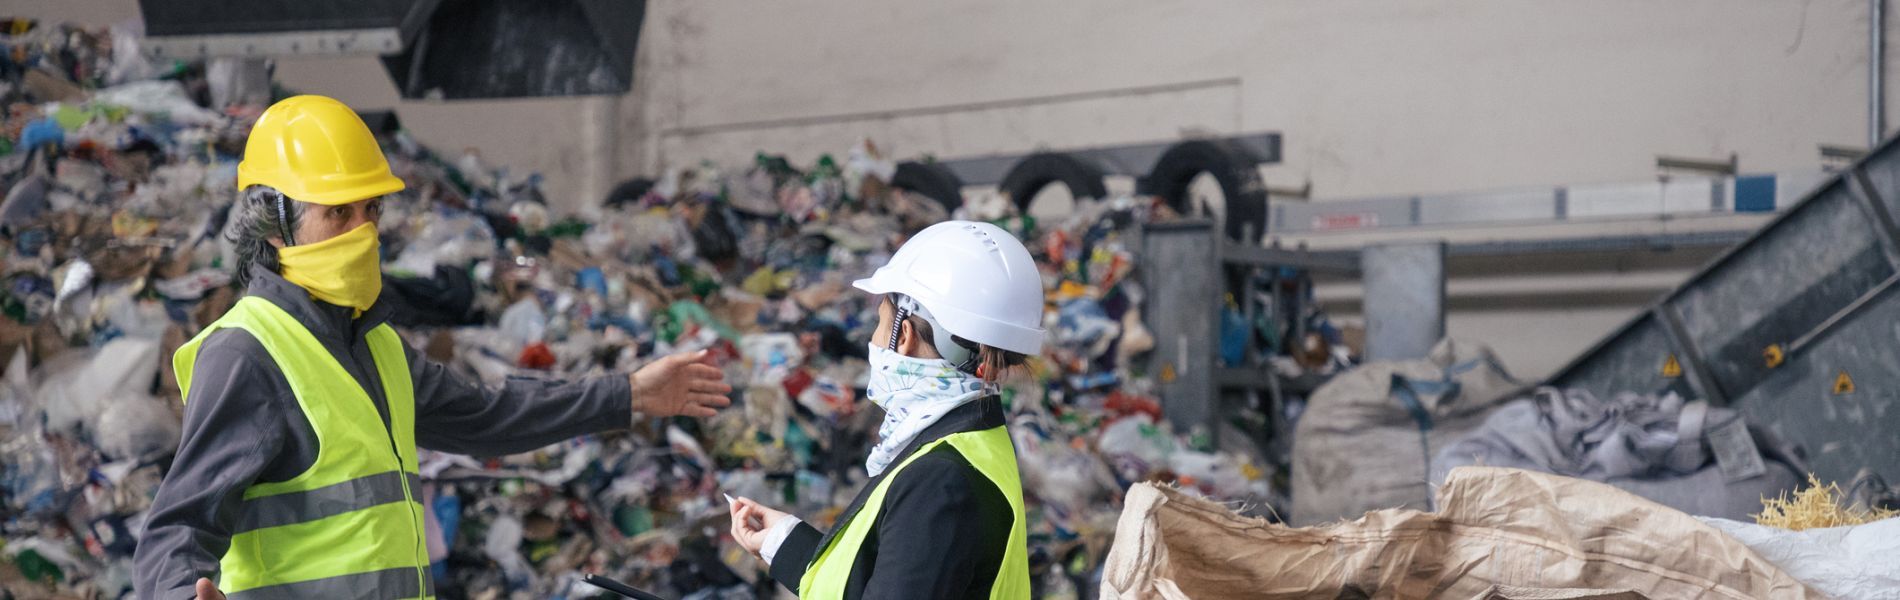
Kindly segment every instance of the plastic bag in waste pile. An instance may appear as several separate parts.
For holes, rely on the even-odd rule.
[[[1432,463],[1432,482],[1441,481],[1451,469],[1468,464],[1531,469],[1603,482],[1694,515],[1742,518],[1761,509],[1761,499],[1795,488],[1804,463],[1769,431],[1748,427],[1736,410],[1709,406],[1703,401],[1686,402],[1674,393],[1658,396],[1625,393],[1603,401],[1584,390],[1539,388],[1531,398],[1515,401],[1498,409],[1470,436],[1441,450]],[[1742,450],[1721,454],[1733,445]]]
[[[1397,509],[1372,511],[1354,520],[1310,528],[1293,528],[1234,514],[1227,506],[1165,487],[1143,484],[1130,489],[1104,573],[1102,598],[1461,598],[1524,597],[1505,587],[1568,590],[1571,594],[1528,598],[1604,597],[1605,590],[1634,592],[1644,598],[1799,599],[1823,597],[1737,540],[1687,515],[1596,482],[1512,469],[1467,467],[1454,470],[1438,491],[1437,512]]]
[[[1865,600],[1900,600],[1900,562],[1893,559],[1900,554],[1900,516],[1860,525],[1795,531],[1720,518],[1697,517],[1703,522],[1734,537],[1786,572],[1831,598]]]
[[[1315,524],[1383,508],[1428,508],[1431,497],[1427,481],[1431,472],[1429,461],[1437,451],[1460,440],[1500,406],[1517,397],[1526,387],[1504,371],[1486,347],[1447,339],[1439,343],[1426,359],[1369,363],[1336,377],[1313,393],[1295,431],[1291,476],[1293,505],[1287,522],[1297,525]]]

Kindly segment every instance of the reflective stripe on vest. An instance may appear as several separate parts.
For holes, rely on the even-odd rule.
[[[254,484],[244,491],[230,547],[221,561],[219,588],[233,598],[432,598],[414,442],[414,398],[405,350],[399,337],[388,325],[379,325],[365,334],[388,407],[388,425],[367,392],[300,322],[266,299],[247,297],[175,353],[173,365],[184,397],[189,398],[193,365],[203,341],[217,329],[245,329],[262,345],[281,372],[318,441],[317,458],[307,470],[286,481]]]
[[[341,598],[384,597],[406,598],[434,596],[434,587],[431,580],[425,593],[419,593],[418,581],[412,568],[398,568],[255,588],[227,594],[228,600],[304,600]]]
[[[404,483],[412,490],[420,488],[421,480],[417,474],[390,471],[303,492],[294,492],[245,500],[239,509],[240,521],[232,533],[243,533],[253,530],[312,521],[382,504],[405,501]]]
[[[860,511],[847,522],[828,548],[822,549],[807,569],[799,585],[799,598],[810,600],[842,598],[860,548],[874,529],[888,487],[908,465],[946,442],[1001,490],[1011,507],[1013,519],[1004,557],[989,596],[993,599],[1021,599],[1029,597],[1030,587],[1027,556],[1026,529],[1020,480],[1014,450],[1006,428],[1000,426],[982,431],[951,434],[920,447],[888,473],[865,500]]]

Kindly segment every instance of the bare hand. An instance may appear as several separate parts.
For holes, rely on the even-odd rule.
[[[740,497],[734,499],[729,506],[729,513],[731,517],[731,533],[740,546],[756,557],[760,556],[767,532],[775,525],[790,515],[786,513],[766,507],[748,498]]]
[[[197,600],[225,600],[225,595],[219,591],[211,581],[207,578],[200,578],[196,584],[196,596]]]
[[[705,418],[711,417],[717,414],[715,409],[729,406],[731,387],[723,381],[723,372],[712,364],[713,359],[708,351],[703,350],[695,353],[670,355],[647,365],[629,376],[632,392],[633,411],[648,416],[661,417],[678,415]]]

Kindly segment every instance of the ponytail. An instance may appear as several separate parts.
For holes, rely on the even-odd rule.
[[[1021,366],[1026,363],[1028,357],[1023,354],[1009,351],[987,345],[980,345],[976,352],[977,372],[986,382],[993,383],[1001,381],[1007,374],[1009,370]]]

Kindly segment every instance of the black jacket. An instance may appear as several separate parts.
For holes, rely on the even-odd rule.
[[[875,529],[860,548],[847,584],[845,598],[961,599],[988,598],[1006,550],[1014,515],[1003,492],[950,445],[941,445],[902,470],[887,491],[875,523]],[[787,536],[775,555],[770,571],[772,577],[794,593],[813,559],[861,508],[867,497],[889,471],[867,483],[828,535],[802,522]],[[1006,424],[999,400],[989,398],[956,408],[917,436],[892,464],[897,465],[923,445],[954,433],[986,430]]]
[[[243,491],[253,483],[285,481],[308,469],[317,458],[318,440],[271,356],[250,333],[233,328],[212,333],[200,347],[185,410],[182,438],[175,459],[158,489],[135,550],[135,588],[139,599],[195,598],[193,587],[199,577],[217,577],[221,556],[227,551]],[[583,434],[628,427],[632,423],[630,381],[622,374],[569,383],[512,377],[501,387],[487,388],[468,382],[405,346],[415,397],[415,438],[419,447],[482,456],[523,452]],[[267,270],[254,268],[247,295],[270,301],[304,324],[375,402],[386,426],[389,418],[384,392],[364,335],[389,317],[388,294],[356,319],[352,309],[315,301],[302,288]]]

